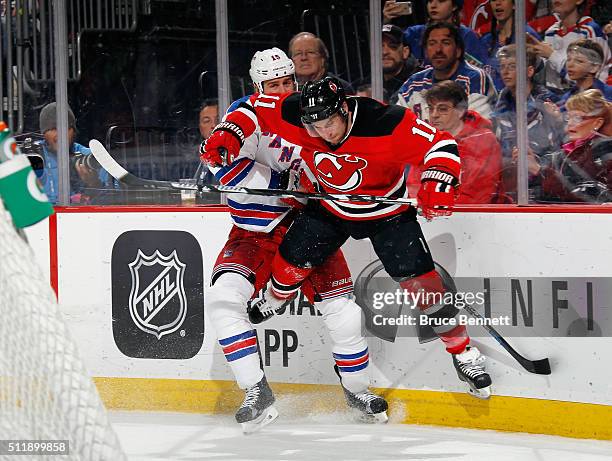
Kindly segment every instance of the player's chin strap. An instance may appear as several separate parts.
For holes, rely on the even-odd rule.
[[[92,153],[101,166],[113,177],[125,185],[135,188],[154,190],[195,190],[203,193],[212,192],[231,193],[290,198],[302,198],[306,199],[357,202],[369,202],[395,204],[416,205],[416,200],[403,197],[389,197],[361,194],[331,194],[323,192],[304,192],[295,190],[273,189],[257,189],[233,186],[199,184],[200,180],[185,181],[181,182],[150,180],[137,177],[123,168],[119,163],[115,161],[105,148],[98,140],[92,139],[89,144]]]

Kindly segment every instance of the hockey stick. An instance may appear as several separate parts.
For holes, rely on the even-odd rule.
[[[534,374],[549,375],[551,374],[551,369],[549,359],[547,358],[535,360],[530,360],[518,353],[503,337],[499,332],[485,322],[481,325],[524,369]],[[484,317],[470,305],[466,304],[463,308],[475,318],[484,320]]]
[[[415,205],[417,200],[406,198],[397,198],[358,194],[343,194],[311,193],[278,189],[257,189],[242,187],[215,185],[203,185],[194,183],[152,180],[140,178],[125,170],[119,163],[115,161],[103,145],[97,139],[92,139],[89,144],[92,153],[101,166],[113,177],[119,181],[129,186],[160,190],[193,190],[203,192],[211,192],[232,193],[291,198],[302,198],[319,200],[352,201],[397,204]]]
[[[551,375],[551,369],[549,359],[547,358],[535,360],[530,360],[523,356],[514,349],[497,330],[483,321],[482,327],[520,364],[526,370],[534,374]],[[457,291],[456,286],[452,277],[441,265],[435,263],[436,270],[441,277],[446,288],[453,292]],[[466,303],[463,308],[474,317],[478,319],[485,319],[474,307]]]

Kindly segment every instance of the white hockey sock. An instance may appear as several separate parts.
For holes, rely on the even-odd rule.
[[[246,311],[246,304],[252,295],[254,290],[252,284],[239,274],[231,273],[225,273],[220,276],[206,293],[205,302],[211,321],[216,331],[218,340],[227,361],[236,379],[238,386],[244,389],[252,386],[261,380],[264,374],[260,366],[256,333],[248,318]]]
[[[324,301],[315,305],[322,312],[324,322],[327,327],[333,343],[332,349],[335,362],[339,369],[343,386],[351,392],[356,393],[366,390],[371,382],[368,370],[369,358],[367,343],[361,332],[361,309],[351,298],[346,296]]]

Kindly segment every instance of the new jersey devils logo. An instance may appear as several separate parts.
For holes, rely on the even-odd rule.
[[[367,166],[367,160],[348,154],[341,154],[337,155],[325,152],[315,152],[314,159],[318,179],[324,184],[337,190],[345,192],[356,188],[362,183],[362,175],[361,170]]]

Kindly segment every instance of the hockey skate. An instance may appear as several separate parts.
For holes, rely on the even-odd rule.
[[[459,379],[465,382],[469,385],[469,393],[474,396],[481,399],[487,399],[491,396],[491,391],[490,387],[492,382],[490,376],[485,371],[483,363],[486,359],[476,347],[467,346],[466,350],[459,354],[453,354],[453,363],[457,371]]]
[[[249,434],[257,431],[274,421],[278,416],[278,412],[273,405],[275,399],[272,391],[268,384],[265,375],[261,381],[246,390],[245,398],[235,415],[236,421],[241,424],[244,434]]]
[[[342,384],[342,379],[337,364],[334,368],[340,380],[344,393],[347,404],[350,408],[357,410],[359,413],[359,419],[364,422],[371,423],[386,423],[388,420],[387,412],[388,406],[387,401],[382,397],[372,392],[368,389],[362,392],[354,393],[345,388]]]
[[[288,299],[278,299],[271,295],[266,288],[263,288],[247,303],[247,313],[252,324],[258,324],[272,317],[279,310],[292,300],[295,296]]]

